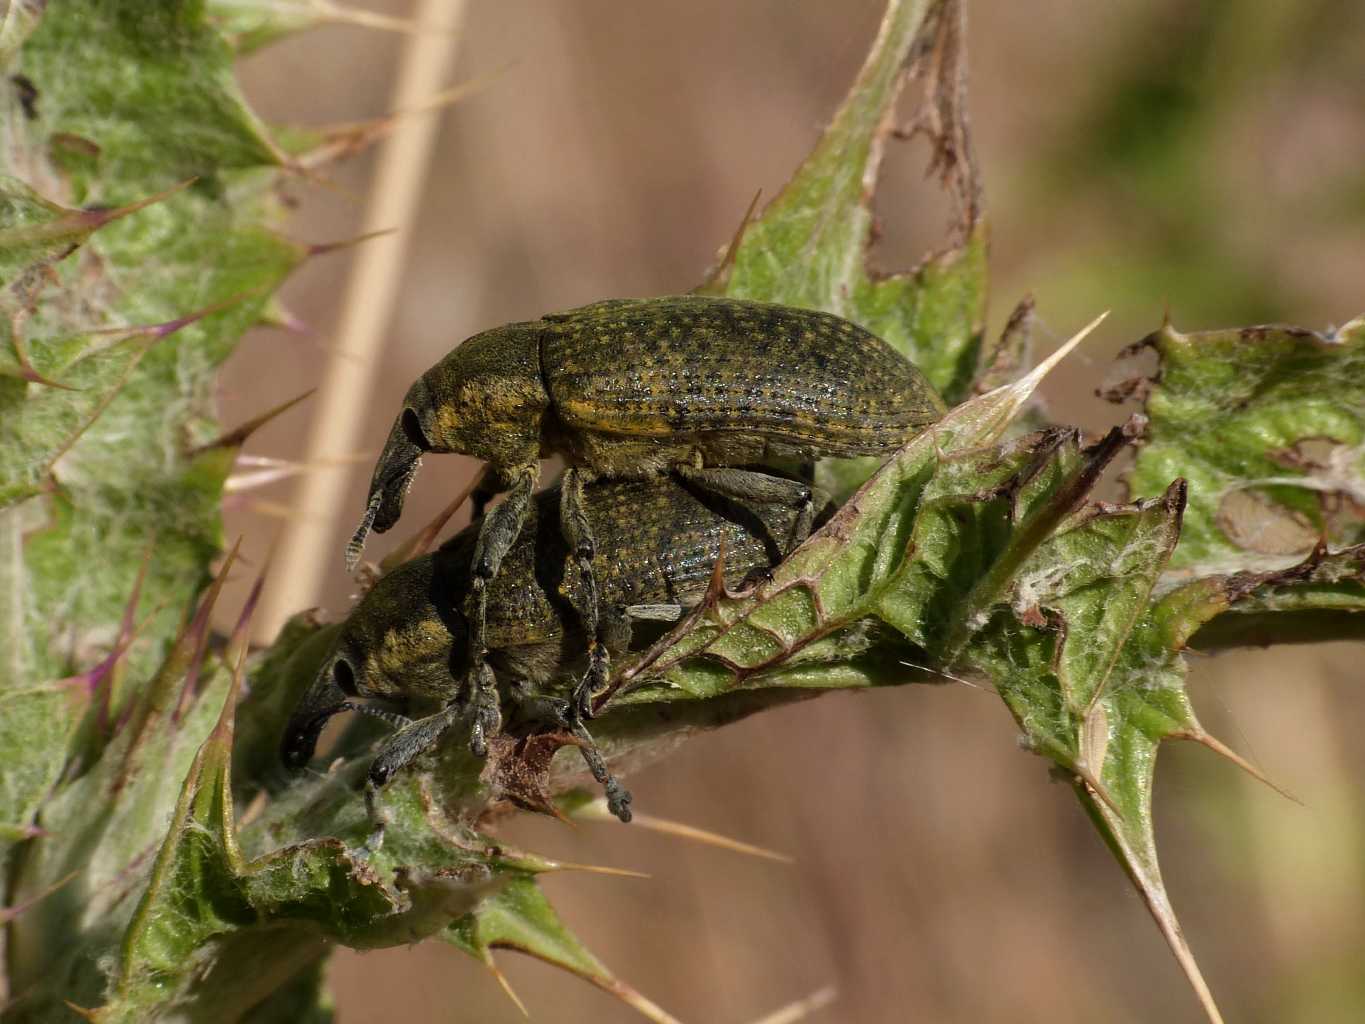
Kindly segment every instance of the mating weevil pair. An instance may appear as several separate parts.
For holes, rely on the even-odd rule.
[[[475,515],[499,492],[507,495],[476,526],[461,617],[467,628],[469,690],[460,697],[471,718],[471,745],[477,754],[502,725],[496,675],[488,663],[491,586],[527,522],[542,457],[558,455],[566,461],[557,513],[566,553],[578,572],[571,602],[588,650],[586,670],[570,696],[567,715],[580,729],[609,676],[612,618],[604,613],[597,554],[600,544],[586,498],[587,485],[600,478],[645,481],[667,474],[740,505],[789,506],[797,511],[788,538],[805,536],[814,506],[806,484],[743,467],[788,459],[888,454],[944,413],[944,404],[917,369],[880,339],[847,320],[825,313],[741,300],[683,296],[644,300],[612,300],[474,335],[425,373],[410,389],[374,471],[366,512],[346,553],[353,568],[371,528],[381,533],[397,523],[407,491],[426,452],[463,453],[488,463],[475,496]]]

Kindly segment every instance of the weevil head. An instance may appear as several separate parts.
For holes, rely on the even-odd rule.
[[[550,403],[541,377],[539,332],[531,322],[505,325],[469,338],[414,382],[395,421],[372,476],[365,516],[348,549],[348,564],[353,568],[370,527],[383,534],[399,520],[406,495],[425,452],[466,454],[506,469],[535,463],[540,453],[541,420]]]
[[[437,591],[432,556],[423,556],[404,564],[380,579],[356,606],[341,627],[313,683],[299,703],[286,728],[281,751],[285,764],[299,769],[311,759],[318,737],[327,721],[357,700],[376,700],[386,707],[406,710],[444,703],[455,696],[459,685],[456,672],[465,659],[465,630],[462,615]]]
[[[407,438],[421,451],[463,453],[503,467],[523,465],[539,457],[541,420],[550,402],[542,381],[539,350],[539,333],[531,323],[508,324],[469,338],[423,375],[408,393],[400,419]]]

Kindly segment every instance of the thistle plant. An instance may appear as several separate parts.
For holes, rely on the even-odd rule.
[[[498,827],[516,808],[541,807],[571,818],[602,814],[564,737],[498,738],[482,763],[454,741],[384,790],[385,842],[378,846],[359,790],[375,732],[361,721],[339,738],[337,765],[324,775],[286,779],[275,755],[285,720],[324,657],[334,627],[300,613],[262,650],[246,640],[258,584],[228,637],[210,629],[224,579],[242,569],[220,526],[224,486],[252,429],[277,409],[230,430],[217,423],[211,399],[215,371],[246,329],[275,319],[272,291],[318,249],[288,240],[277,186],[317,161],[318,133],[271,131],[248,110],[231,77],[233,52],[306,26],[293,9],[131,0],[15,1],[0,24],[8,84],[0,189],[0,330],[0,608],[8,628],[0,685],[0,985],[5,1019],[328,1021],[323,969],[329,950],[439,940],[497,970],[492,951],[513,948],[562,967],[616,994],[655,1021],[673,1019],[617,978],[561,923],[537,879],[567,866],[507,844]],[[1155,352],[1158,368],[1107,387],[1109,397],[1135,406],[1099,439],[1048,421],[1031,394],[1056,357],[1031,369],[1025,303],[999,338],[986,337],[986,212],[967,133],[961,5],[948,0],[891,0],[864,67],[830,126],[779,196],[745,220],[698,291],[832,311],[868,327],[920,366],[953,408],[887,462],[831,461],[817,471],[843,507],[763,583],[737,594],[717,584],[673,632],[616,670],[618,694],[593,730],[619,772],[671,750],[682,736],[823,692],[970,678],[999,694],[1031,751],[1066,782],[1145,901],[1211,1021],[1221,1019],[1163,887],[1152,824],[1152,775],[1164,741],[1190,739],[1247,765],[1201,726],[1186,692],[1187,651],[1360,637],[1365,607],[1365,319],[1328,331],[1263,326],[1187,334],[1164,322],[1135,347]],[[959,213],[951,244],[905,274],[870,271],[871,191],[900,91],[911,75],[925,87],[913,130],[925,136]],[[1127,502],[1096,500],[1100,475],[1126,460]]]

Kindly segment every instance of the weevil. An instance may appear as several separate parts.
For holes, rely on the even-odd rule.
[[[486,659],[475,659],[463,599],[475,580],[479,527],[473,524],[431,554],[413,559],[380,578],[346,618],[313,683],[288,722],[281,751],[284,762],[297,770],[311,758],[320,730],[331,716],[346,709],[376,714],[400,727],[376,756],[366,782],[370,798],[397,772],[460,720],[469,718],[474,747],[486,749],[485,718],[478,713],[478,701],[502,692],[524,715],[568,729],[577,737],[592,774],[606,787],[610,808],[628,821],[630,796],[610,775],[574,707],[566,681],[579,678],[590,635],[578,612],[584,577],[573,572],[561,523],[564,489],[555,486],[536,495],[527,512],[525,528],[503,558],[500,573],[488,582],[485,629]],[[629,649],[633,622],[643,619],[673,620],[702,596],[719,560],[729,587],[768,570],[786,551],[772,549],[771,536],[789,537],[788,549],[805,537],[802,509],[784,502],[733,503],[670,475],[647,480],[599,481],[583,487],[581,511],[600,544],[597,572],[604,615],[604,643],[616,654]]]
[[[586,717],[608,673],[609,651],[603,640],[592,560],[601,546],[581,508],[584,483],[600,477],[643,479],[669,469],[714,492],[742,501],[788,501],[810,510],[809,490],[797,481],[734,467],[783,459],[888,454],[945,412],[944,403],[917,368],[867,329],[828,313],[735,299],[679,296],[650,299],[611,300],[489,330],[466,340],[420,377],[409,390],[373,473],[365,514],[346,552],[353,569],[370,529],[386,532],[401,516],[404,499],[425,452],[464,453],[486,461],[484,476],[473,497],[476,516],[496,493],[507,492],[504,502],[487,514],[475,544],[467,612],[475,661],[480,658],[489,587],[526,519],[542,456],[559,455],[567,462],[560,513],[569,556],[583,578],[580,611],[590,643],[590,663],[574,697],[578,714]]]

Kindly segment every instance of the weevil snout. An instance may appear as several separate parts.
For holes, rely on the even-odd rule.
[[[376,466],[370,486],[369,508],[373,510],[373,528],[380,533],[385,532],[395,524],[401,515],[404,501],[425,452],[433,449],[423,428],[420,407],[411,393],[392,429]]]
[[[312,759],[321,730],[333,716],[348,709],[349,699],[355,695],[354,670],[344,655],[338,654],[325,663],[313,684],[298,705],[286,726],[281,747],[281,759],[290,770],[301,770]]]
[[[302,770],[313,757],[318,738],[325,724],[338,709],[330,709],[305,722],[292,720],[286,732],[281,751],[281,758],[285,766],[292,771]]]
[[[392,428],[372,476],[366,510],[362,519],[346,549],[347,570],[352,572],[358,562],[370,529],[383,534],[400,519],[407,492],[419,468],[424,451],[428,450],[416,412],[408,404]]]

